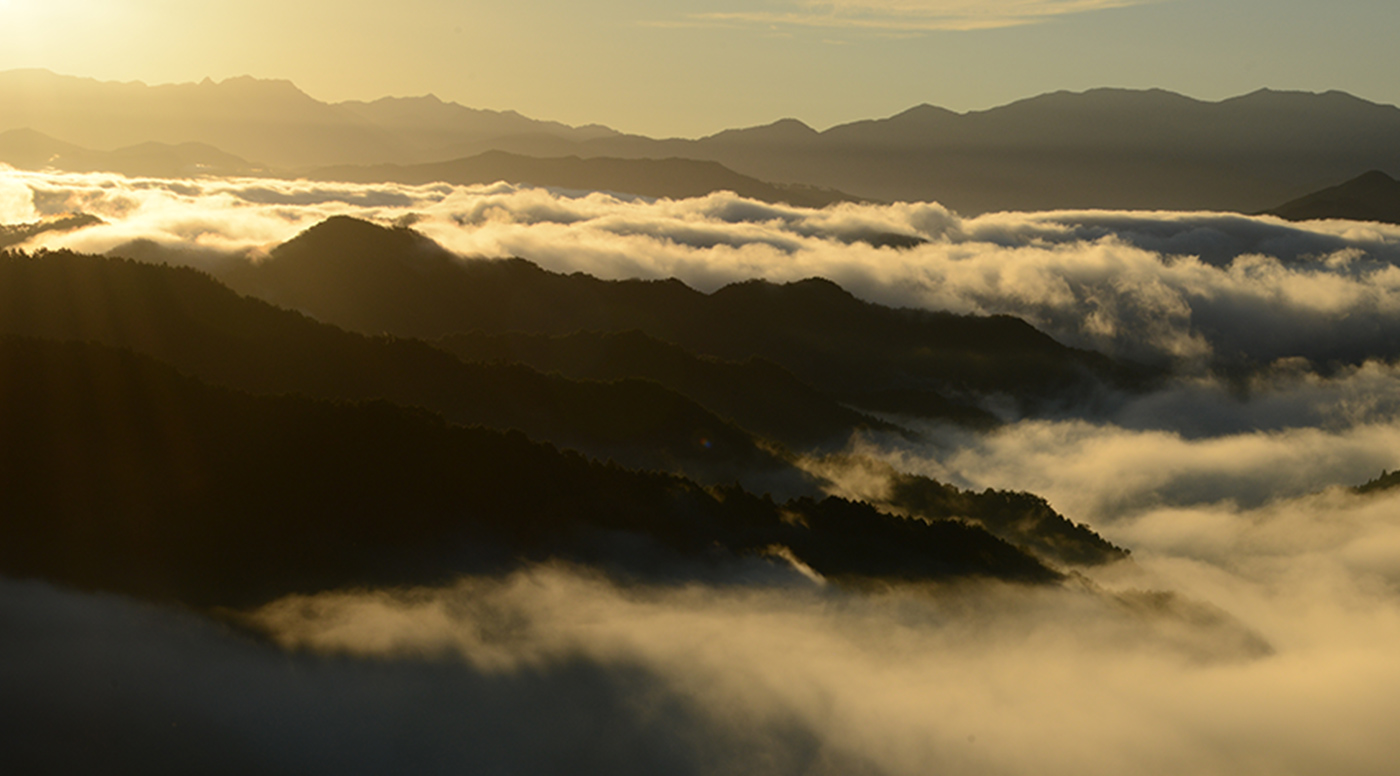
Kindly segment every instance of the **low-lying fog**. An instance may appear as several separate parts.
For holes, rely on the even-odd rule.
[[[463,255],[522,256],[549,268],[615,277],[678,277],[706,291],[736,279],[830,277],[861,297],[882,303],[1021,316],[1066,343],[1175,365],[1182,377],[1150,395],[1121,400],[1102,418],[1022,420],[985,434],[926,427],[923,442],[871,434],[851,440],[850,452],[961,486],[1029,490],[1133,553],[1130,562],[1074,574],[1063,587],[1039,588],[973,583],[852,589],[760,561],[727,584],[627,586],[578,568],[545,564],[502,578],[469,578],[440,589],[326,592],[231,615],[239,628],[121,598],[60,591],[39,582],[0,581],[0,721],[37,766],[107,768],[111,762],[140,763],[140,770],[377,773],[1125,774],[1376,774],[1392,772],[1400,750],[1393,733],[1400,700],[1400,489],[1361,495],[1348,488],[1400,466],[1400,336],[1400,227],[1336,222],[1300,224],[1218,213],[1003,213],[965,219],[934,204],[848,205],[817,211],[756,203],[721,194],[695,200],[655,202],[514,187],[364,186],[256,180],[134,181],[118,177],[0,172],[0,223],[15,223],[80,209],[109,223],[26,244],[103,253],[138,237],[181,248],[191,263],[252,259],[332,213],[408,223]],[[1351,362],[1319,373],[1298,357],[1229,383],[1204,372],[1208,358],[1244,356],[1258,364],[1296,355]],[[835,478],[837,492],[875,494],[884,483],[856,467]],[[874,248],[860,238],[891,232],[927,239],[914,249]]]
[[[1391,329],[1400,313],[1400,226],[1346,222],[1287,223],[1274,218],[1215,213],[1109,212],[996,213],[965,219],[936,204],[844,205],[818,210],[764,204],[721,193],[698,199],[653,201],[512,186],[362,185],[254,179],[165,181],[98,175],[7,172],[0,175],[0,222],[14,223],[77,210],[105,218],[109,225],[40,238],[36,244],[102,253],[138,238],[186,248],[193,264],[232,255],[252,257],[332,214],[349,214],[383,222],[407,223],[464,256],[521,256],[556,271],[582,271],[604,278],[674,276],[704,291],[754,276],[780,281],[826,276],[862,298],[890,305],[1018,315],[1068,344],[1186,367],[1214,357],[1266,362],[1289,355],[1323,359],[1400,353]],[[874,248],[868,241],[884,233],[928,240],[910,249]]]

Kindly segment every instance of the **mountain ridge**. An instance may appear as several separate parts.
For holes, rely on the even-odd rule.
[[[818,131],[793,118],[699,137],[655,139],[595,126],[581,128],[417,97],[333,104],[317,101],[287,82],[245,78],[156,86],[60,76],[47,71],[0,71],[0,97],[11,129],[27,126],[81,146],[108,149],[148,142],[203,142],[238,156],[289,170],[351,164],[410,164],[466,157],[493,150],[540,157],[680,158],[721,163],[736,173],[780,185],[796,184],[831,189],[878,201],[937,201],[960,212],[1094,208],[1258,211],[1372,169],[1400,176],[1400,109],[1333,90],[1321,93],[1263,89],[1212,103],[1162,90],[1100,89],[1046,93],[982,111],[955,112],[917,106],[886,118],[849,122]]]
[[[966,316],[883,306],[859,300],[833,282],[818,277],[783,285],[755,280],[731,284],[706,295],[674,279],[606,281],[582,274],[555,274],[522,259],[457,259],[412,230],[383,227],[339,216],[317,225],[272,251],[261,262],[232,264],[219,275],[234,290],[309,314],[349,330],[433,340],[457,332],[519,332],[548,335],[637,330],[697,353],[735,362],[758,356],[782,365],[806,383],[850,403],[880,411],[945,414],[950,392],[974,395],[1003,392],[1033,406],[1073,396],[1083,402],[1107,385],[1140,385],[1153,378],[1139,368],[1066,347],[1022,321],[1008,316]],[[402,255],[421,256],[431,269],[404,270]],[[924,395],[927,403],[894,400]]]

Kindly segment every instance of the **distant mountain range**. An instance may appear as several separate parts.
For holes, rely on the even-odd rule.
[[[878,200],[934,200],[967,214],[999,209],[1112,208],[1213,209],[1254,213],[1372,169],[1400,176],[1400,108],[1372,103],[1346,94],[1261,91],[1218,102],[1206,102],[1159,90],[1099,89],[1081,93],[1056,92],[987,110],[960,114],[925,104],[888,118],[848,123],[819,132],[793,119],[686,140],[625,135],[601,126],[571,127],[505,112],[479,111],[429,97],[329,104],[312,99],[288,82],[243,78],[161,86],[101,82],[35,70],[0,72],[0,104],[7,106],[0,131],[27,128],[86,148],[113,150],[152,142],[175,146],[200,142],[260,166],[303,171],[335,165],[413,165],[472,157],[490,151],[551,158],[682,159],[720,163],[736,174],[777,184],[820,187]]]
[[[487,151],[472,157],[417,165],[347,165],[318,168],[304,174],[311,180],[421,184],[440,182],[462,185],[485,184],[502,181],[566,189],[613,192],[677,199],[703,196],[718,191],[728,191],[755,200],[818,208],[837,202],[859,199],[834,190],[794,184],[774,185],[733,171],[717,162],[677,158],[654,159],[582,158],[576,156],[540,158],[499,151]]]
[[[68,172],[114,172],[133,177],[154,177],[175,178],[207,175],[224,176],[243,176],[267,174],[268,169],[203,143],[192,142],[173,144],[151,141],[107,151],[97,151],[61,141],[31,129],[23,128],[0,132],[0,162],[17,168],[34,170],[51,169]]]

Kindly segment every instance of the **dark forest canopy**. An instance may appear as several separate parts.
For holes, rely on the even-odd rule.
[[[1031,580],[1056,578],[1037,557],[1056,564],[1100,563],[1123,555],[1091,533],[1076,536],[1078,550],[1063,545],[1065,519],[1026,494],[969,493],[918,478],[918,488],[885,505],[903,518],[840,499],[752,495],[766,491],[818,494],[821,482],[791,465],[745,426],[790,396],[795,412],[771,418],[759,434],[807,442],[839,429],[888,426],[843,408],[773,363],[709,359],[639,333],[447,338],[447,349],[496,348],[492,361],[467,361],[420,340],[356,334],[237,294],[196,270],[60,252],[0,255],[0,334],[7,337],[0,371],[11,542],[4,571],[88,586],[206,603],[246,601],[333,585],[420,581],[532,559],[559,556],[650,575],[768,553],[780,547],[826,576],[927,579],[972,574]],[[585,381],[534,370],[544,359],[564,373],[593,370]],[[818,420],[801,428],[802,409],[813,409]],[[597,462],[607,457],[650,472]]]
[[[644,575],[720,565],[782,549],[827,576],[927,580],[973,575],[1028,582],[1052,581],[1058,576],[1032,557],[983,530],[955,520],[920,520],[889,516],[867,505],[834,498],[793,500],[781,505],[733,486],[709,490],[676,475],[631,471],[531,441],[521,434],[449,425],[436,415],[383,402],[339,403],[293,396],[258,396],[203,384],[147,357],[95,344],[2,337],[0,346],[0,493],[4,494],[0,573],[201,605],[247,605],[290,593],[356,585],[428,583],[459,573],[506,568],[523,560],[562,557]]]
[[[651,382],[628,380],[606,383],[547,376],[521,365],[466,363],[430,345],[410,339],[355,334],[237,294],[198,271],[61,252],[0,255],[0,332],[65,340],[89,340],[132,349],[170,363],[185,372],[211,382],[260,393],[295,393],[328,398],[359,399],[381,398],[442,413],[453,422],[522,429],[533,436],[640,466],[703,474],[719,482],[786,471],[786,465],[758,447],[751,435],[688,399]]]

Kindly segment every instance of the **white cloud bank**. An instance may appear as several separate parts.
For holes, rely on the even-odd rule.
[[[1369,356],[1400,357],[1400,227],[1348,222],[1291,223],[1236,214],[1123,212],[996,213],[965,219],[934,203],[840,205],[820,210],[765,204],[722,193],[690,200],[627,200],[600,194],[582,196],[502,184],[481,187],[366,185],[251,180],[154,181],[107,176],[0,172],[0,222],[18,222],[77,209],[107,218],[109,225],[41,238],[34,244],[104,253],[139,237],[206,255],[257,255],[330,215],[347,214],[387,223],[410,217],[418,229],[464,256],[521,256],[555,271],[582,271],[605,278],[674,276],[704,291],[756,276],[786,282],[813,276],[828,277],[862,298],[886,304],[1022,317],[1063,342],[1129,358],[1172,362],[1187,369],[1215,360],[1263,363],[1290,357],[1359,363]],[[883,233],[921,237],[928,242],[910,249],[876,248],[860,239]]]

